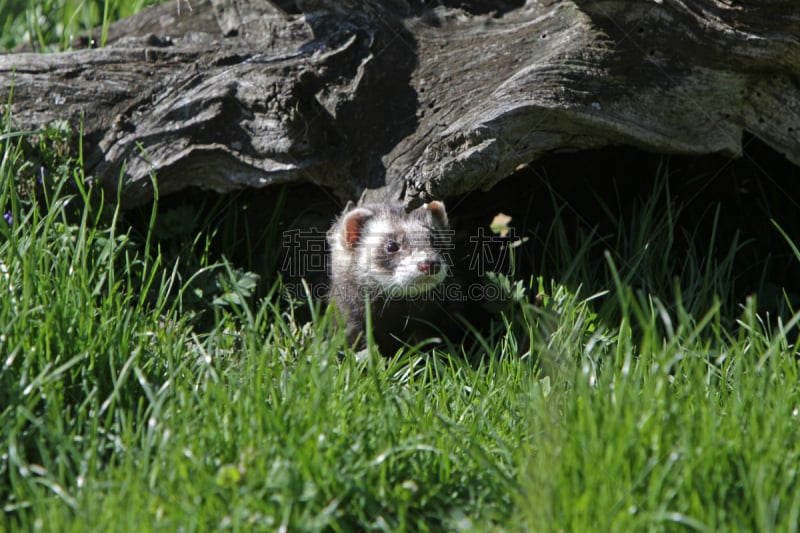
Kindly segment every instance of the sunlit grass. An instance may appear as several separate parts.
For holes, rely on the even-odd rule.
[[[72,162],[40,183],[20,148],[24,137],[5,135],[0,207],[10,218],[0,223],[0,352],[0,438],[6,452],[0,460],[0,487],[6,529],[240,529],[427,530],[501,527],[530,530],[775,529],[791,530],[800,512],[797,466],[800,454],[800,426],[795,322],[764,322],[751,300],[729,317],[723,314],[730,265],[686,256],[679,284],[700,288],[688,298],[675,281],[646,239],[620,242],[586,283],[607,288],[589,295],[572,282],[530,280],[528,296],[515,301],[505,332],[486,340],[494,355],[473,365],[459,356],[438,352],[357,361],[321,305],[310,308],[313,324],[305,327],[294,318],[295,304],[281,298],[280,284],[256,300],[252,276],[210,256],[202,234],[185,254],[166,257],[150,232],[133,235],[119,223],[119,212],[81,186],[80,155],[50,154]],[[641,232],[660,238],[669,203],[655,194],[636,222]],[[579,262],[592,263],[588,248],[579,243],[562,272],[576,272]],[[204,306],[186,297],[200,281],[216,288]],[[44,150],[58,150],[59,129],[35,145]],[[541,288],[546,295],[540,306],[527,299]],[[224,218],[204,231],[226,225]]]
[[[86,35],[94,28],[100,28],[100,35],[105,35],[105,29],[110,22],[132,15],[147,6],[159,3],[152,0],[0,0],[0,22],[2,29],[0,36],[0,50],[10,50],[21,45],[27,45],[33,50],[50,52],[68,50],[79,36]],[[102,45],[102,41],[95,44]]]

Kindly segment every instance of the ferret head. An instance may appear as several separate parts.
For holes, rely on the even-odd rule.
[[[409,213],[399,204],[371,204],[355,208],[344,213],[332,230],[329,239],[332,248],[334,276],[351,276],[359,288],[368,289],[376,293],[407,297],[421,294],[442,282],[448,276],[448,264],[443,250],[450,244],[446,231],[449,226],[444,204],[434,200]]]

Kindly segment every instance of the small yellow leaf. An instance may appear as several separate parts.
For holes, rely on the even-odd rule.
[[[498,234],[502,237],[507,236],[510,230],[508,224],[513,218],[503,213],[498,213],[493,219],[491,225],[490,223],[490,228],[493,233]]]

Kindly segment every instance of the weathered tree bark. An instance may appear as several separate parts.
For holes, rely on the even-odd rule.
[[[36,129],[57,118],[83,124],[86,169],[111,192],[120,184],[125,207],[150,200],[154,174],[162,195],[191,185],[221,191],[300,181],[327,186],[343,198],[357,198],[365,189],[370,200],[401,196],[412,203],[487,188],[523,165],[550,153],[628,144],[659,153],[740,155],[743,130],[751,133],[800,166],[800,13],[794,0],[731,2],[727,0],[554,0],[494,2],[443,2],[433,9],[407,0],[327,0],[268,3],[264,0],[192,0],[191,8],[170,3],[147,10],[112,27],[109,47],[46,55],[27,53],[0,56],[1,87],[12,88],[11,113],[18,129]]]

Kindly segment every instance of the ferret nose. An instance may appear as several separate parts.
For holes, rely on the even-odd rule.
[[[440,262],[436,260],[426,260],[418,263],[418,270],[423,273],[427,275],[436,275],[441,268]]]

